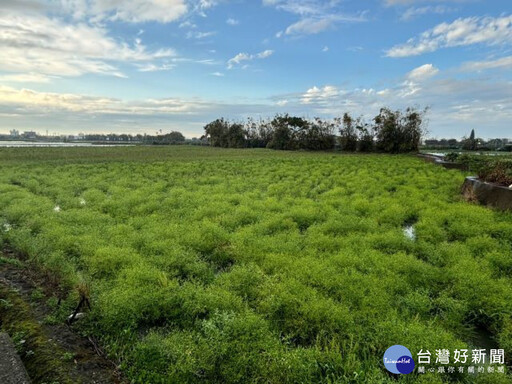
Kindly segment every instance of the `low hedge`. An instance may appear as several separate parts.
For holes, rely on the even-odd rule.
[[[467,170],[476,174],[482,180],[506,186],[512,185],[512,157],[499,156],[498,158],[484,155],[460,154],[453,152],[448,154],[444,157],[446,161],[463,164]]]
[[[501,159],[489,162],[483,166],[481,168],[478,173],[479,178],[488,182],[491,182],[506,186],[512,186],[512,159]]]

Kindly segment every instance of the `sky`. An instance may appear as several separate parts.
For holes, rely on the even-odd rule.
[[[430,138],[461,138],[474,129],[478,138],[512,137],[512,2],[508,0],[115,0],[0,0],[0,132],[33,130],[48,134],[107,133],[149,133],[179,131],[189,138],[201,136],[205,124],[219,117],[235,120],[270,117],[277,113],[288,113],[309,118],[331,118],[347,112],[370,119],[384,106],[397,109],[429,107],[427,127]]]

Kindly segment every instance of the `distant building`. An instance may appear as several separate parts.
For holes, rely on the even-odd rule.
[[[83,140],[85,139],[85,135],[84,133],[80,133],[77,135],[69,135],[67,138],[67,140],[74,141],[79,140]]]
[[[36,139],[37,137],[37,133],[33,131],[24,131],[21,136],[26,139]]]
[[[10,130],[10,137],[13,138],[18,138],[20,135],[18,130],[14,129],[12,130]]]

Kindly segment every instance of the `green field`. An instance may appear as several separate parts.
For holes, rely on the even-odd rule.
[[[91,311],[78,324],[80,331],[97,337],[112,359],[118,361],[127,380],[136,383],[302,383],[465,382],[508,383],[511,374],[413,374],[396,378],[386,371],[381,360],[386,349],[397,343],[408,347],[415,358],[419,351],[456,348],[503,348],[509,363],[512,353],[512,216],[462,201],[458,194],[465,175],[430,164],[411,156],[357,155],[259,150],[229,150],[185,146],[173,147],[0,149],[0,240],[55,285],[49,303],[64,299],[54,316],[65,318],[78,302],[78,291],[91,298]],[[405,225],[414,225],[415,240],[403,235]]]

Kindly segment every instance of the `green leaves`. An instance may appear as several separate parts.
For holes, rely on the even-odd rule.
[[[75,294],[74,288],[82,279],[89,283],[92,312],[81,324],[102,341],[108,352],[123,362],[124,371],[132,382],[196,383],[392,382],[380,364],[385,348],[401,342],[414,353],[422,349],[468,345],[471,329],[484,326],[507,352],[512,344],[512,262],[512,216],[461,202],[457,193],[464,175],[405,156],[367,155],[335,156],[331,154],[173,147],[161,148],[91,149],[80,158],[70,149],[67,163],[58,159],[57,153],[45,149],[0,167],[0,238],[47,274],[62,295]],[[415,239],[408,239],[403,233],[404,224],[414,226]],[[52,211],[58,203],[61,212]]]

